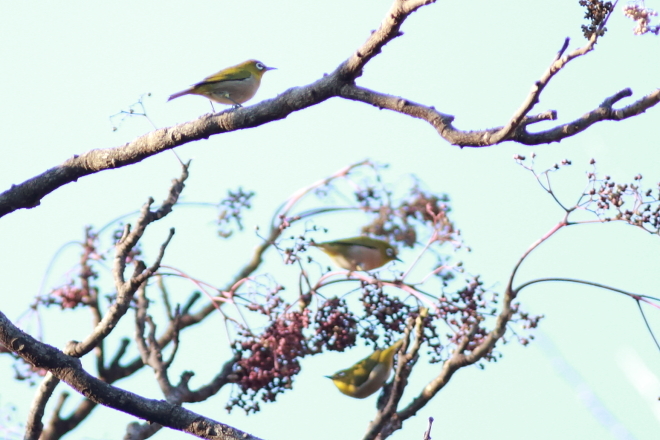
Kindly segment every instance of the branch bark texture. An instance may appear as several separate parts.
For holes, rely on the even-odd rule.
[[[67,355],[53,347],[36,340],[13,325],[5,315],[0,312],[0,343],[32,365],[49,371],[56,377],[93,402],[107,406],[143,419],[194,435],[200,438],[216,440],[261,440],[254,436],[164,401],[145,398],[125,390],[110,385],[94,377],[84,370],[79,359]]]
[[[415,103],[406,99],[358,87],[354,84],[368,62],[381,52],[385,45],[402,34],[400,28],[410,14],[436,0],[395,0],[380,27],[369,36],[365,43],[331,73],[308,85],[292,88],[273,98],[252,106],[204,115],[196,120],[153,131],[119,147],[93,150],[74,156],[63,163],[7,190],[0,194],[0,217],[19,209],[37,207],[44,197],[58,188],[86,176],[105,170],[131,165],[168,149],[228,132],[252,128],[285,118],[292,113],[321,103],[333,96],[362,102],[424,120],[434,127],[440,136],[452,144],[462,147],[486,147],[508,141],[531,145],[555,142],[574,135],[599,122],[607,120],[618,121],[640,114],[660,102],[660,88],[623,109],[614,109],[608,100],[576,121],[536,133],[529,133],[526,126],[540,121],[556,119],[557,112],[547,110],[538,115],[528,114],[539,101],[541,93],[555,75],[571,61],[593,50],[598,37],[594,34],[587,45],[564,55],[568,45],[568,38],[556,57],[508,122],[499,127],[477,130],[459,130],[452,125],[453,116],[439,112],[432,106]]]

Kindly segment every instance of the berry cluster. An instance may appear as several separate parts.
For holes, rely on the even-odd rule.
[[[623,7],[623,12],[625,16],[630,18],[637,23],[633,31],[635,35],[640,35],[648,33],[652,33],[656,35],[660,34],[660,25],[651,25],[651,18],[658,16],[658,12],[644,7],[643,2],[640,4],[629,4]]]
[[[631,183],[616,183],[608,174],[600,180],[595,171],[587,173],[591,187],[585,196],[589,198],[587,208],[593,211],[605,221],[623,221],[629,224],[643,229],[648,232],[655,234],[660,233],[660,182],[655,189],[643,189],[640,184],[642,178],[641,174],[636,175]]]
[[[608,17],[613,8],[613,4],[609,1],[605,2],[600,0],[580,0],[579,2],[580,6],[585,7],[587,10],[584,18],[592,22],[588,25],[582,25],[581,27],[585,38],[590,39],[594,33],[598,32],[598,37],[602,36],[606,32],[606,28],[599,29],[604,20]]]
[[[237,378],[235,382],[240,386],[239,394],[231,399],[227,407],[228,411],[235,406],[243,408],[247,413],[260,411],[257,395],[265,402],[275,401],[278,394],[292,388],[293,377],[300,372],[300,365],[299,360],[307,354],[306,339],[302,331],[309,326],[309,311],[285,313],[276,320],[259,336],[247,335],[237,341],[234,348],[241,356],[234,368],[234,372]]]
[[[310,345],[318,352],[321,352],[323,348],[332,351],[342,352],[347,348],[355,346],[357,337],[357,327],[358,321],[348,307],[344,300],[335,297],[328,300],[320,307],[316,313],[314,325],[316,332],[310,341]]]

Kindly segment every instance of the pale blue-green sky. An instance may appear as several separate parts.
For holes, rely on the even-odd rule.
[[[208,100],[188,96],[166,104],[167,96],[224,67],[253,57],[279,69],[266,75],[253,103],[317,79],[348,57],[380,23],[392,1],[277,2],[256,0],[248,2],[197,1],[191,2],[154,1],[99,3],[3,2],[0,6],[0,26],[2,155],[0,185],[3,190],[89,149],[119,146],[152,129],[144,118],[127,119],[114,133],[108,118],[144,95],[149,116],[159,128],[194,119],[210,110]],[[447,144],[426,123],[359,103],[333,99],[274,123],[178,147],[177,154],[194,162],[183,200],[213,202],[238,186],[258,192],[245,226],[266,225],[274,209],[292,192],[364,157],[392,165],[387,177],[400,182],[413,172],[432,190],[450,194],[453,218],[473,252],[462,257],[470,273],[481,274],[486,286],[502,290],[514,263],[529,246],[561,219],[562,211],[511,157],[536,151],[540,169],[568,157],[574,165],[553,176],[559,197],[574,202],[582,189],[590,157],[596,157],[599,171],[626,182],[639,172],[650,187],[660,180],[659,107],[628,121],[599,123],[583,134],[557,144],[534,147],[506,144],[484,149],[460,149]],[[435,418],[433,437],[445,439],[656,439],[660,428],[659,356],[632,300],[592,288],[550,284],[527,289],[520,298],[525,309],[544,315],[538,341],[525,349],[514,342],[498,348],[505,356],[482,371],[475,367],[459,371],[448,386],[393,439],[421,438],[428,415]],[[456,117],[456,128],[481,129],[505,123],[569,35],[572,49],[585,43],[580,30],[583,15],[577,0],[553,2],[515,0],[507,3],[478,0],[464,3],[440,1],[417,12],[403,25],[404,36],[390,43],[367,67],[357,84],[433,106]],[[142,205],[149,195],[160,201],[180,169],[169,152],[133,166],[86,177],[47,196],[38,208],[16,212],[2,219],[0,234],[3,313],[16,319],[29,305],[56,250],[68,241],[80,239],[84,225],[99,226]],[[323,377],[365,356],[369,349],[362,347],[305,360],[293,390],[251,417],[224,411],[229,389],[203,403],[185,407],[268,440],[359,438],[374,413],[375,397],[357,401],[342,395]],[[578,277],[645,294],[657,295],[658,240],[629,226],[612,224],[569,227],[536,251],[519,272],[519,281],[544,276]],[[536,110],[557,109],[561,123],[579,116],[622,88],[631,87],[636,100],[659,86],[658,38],[632,36],[633,23],[616,11],[596,51],[570,64],[546,89]],[[151,258],[171,225],[178,229],[165,261],[219,286],[231,277],[259,240],[249,231],[229,242],[216,239],[212,211],[179,209],[145,236],[144,252]],[[188,368],[198,372],[191,386],[203,384],[226,358],[222,322],[215,318],[185,338],[171,377]],[[46,341],[60,347],[68,340],[83,337],[89,329],[89,317],[51,309],[43,315]],[[102,407],[70,438],[119,439],[131,417]],[[34,389],[11,381],[10,359],[0,356],[0,413],[11,403],[17,405],[16,419],[24,421]],[[161,398],[151,372],[144,370],[135,378],[115,385],[154,398]],[[57,261],[46,287],[57,285],[77,260],[77,250],[69,247]],[[360,225],[340,216],[323,219],[336,237],[358,234]],[[415,372],[410,387],[417,391],[438,367],[430,366]],[[185,434],[162,430],[158,439],[188,439]],[[658,312],[648,309],[649,319],[660,332]],[[274,257],[264,270],[284,271]]]

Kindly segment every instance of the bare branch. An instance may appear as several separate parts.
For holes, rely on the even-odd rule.
[[[214,377],[210,383],[195,391],[189,389],[188,384],[194,373],[186,370],[182,373],[180,382],[175,388],[177,392],[172,394],[171,398],[176,400],[167,401],[179,405],[185,402],[193,403],[203,401],[216,394],[222,387],[230,382],[229,378],[233,373],[233,367],[240,356],[236,356],[224,364],[219,374]],[[126,439],[144,439],[150,437],[163,427],[156,423],[144,423],[132,422],[127,427],[127,434]]]
[[[97,404],[85,398],[78,406],[76,410],[67,417],[63,417],[58,411],[54,411],[46,427],[45,426],[39,440],[58,440],[65,434],[69,432],[79,425],[91,412],[95,408]]]
[[[607,120],[618,121],[632,117],[642,113],[660,102],[660,88],[632,104],[621,109],[615,109],[611,106],[619,100],[632,94],[629,88],[610,96],[598,107],[576,120],[545,131],[530,134],[526,129],[528,125],[548,120],[555,120],[557,116],[557,111],[548,111],[532,116],[524,117],[514,131],[506,138],[498,140],[497,143],[511,141],[527,145],[535,145],[559,141],[583,131],[595,123]],[[437,111],[434,107],[430,107],[396,96],[384,94],[354,85],[346,84],[340,90],[340,96],[347,99],[368,103],[380,109],[387,109],[426,121],[437,131],[439,135],[450,143],[462,147],[483,147],[495,145],[493,140],[498,132],[502,131],[506,127],[498,127],[474,131],[463,131],[455,128],[452,124],[454,117]]]
[[[586,113],[579,118],[575,120],[541,132],[532,133],[528,133],[524,122],[513,134],[509,140],[517,142],[525,145],[535,145],[561,141],[561,140],[575,135],[583,131],[598,122],[610,120],[611,121],[621,121],[625,119],[639,115],[660,102],[660,89],[655,90],[649,94],[631,104],[620,109],[613,109],[612,105],[625,97],[633,96],[631,89],[625,89],[605,99],[601,105],[595,109]]]
[[[362,70],[368,61],[380,53],[383,47],[393,39],[404,34],[400,31],[400,27],[408,16],[423,6],[434,3],[437,0],[395,0],[390,10],[377,30],[373,31],[365,43],[352,55],[343,63],[339,66],[333,75],[337,74],[343,79],[347,80],[351,83],[358,77],[362,75]]]
[[[646,295],[637,294],[624,290],[616,288],[603,284],[590,281],[570,278],[554,277],[550,278],[540,278],[528,281],[520,285],[514,290],[517,296],[522,289],[534,284],[546,282],[564,282],[580,284],[591,286],[623,294],[634,299],[643,298],[658,300],[658,298]]]
[[[504,334],[506,330],[506,325],[509,321],[513,312],[511,305],[512,298],[506,294],[503,309],[498,318],[495,327],[488,335],[480,345],[476,347],[470,355],[466,355],[459,352],[458,347],[450,358],[444,362],[442,369],[439,375],[429,382],[419,395],[406,407],[397,413],[401,421],[413,416],[431,400],[449,381],[455,372],[460,368],[473,364],[482,358],[491,351],[495,344]],[[476,331],[477,324],[475,323],[471,330]],[[464,340],[469,339],[467,335]]]
[[[192,403],[197,402],[201,402],[216,394],[223,386],[229,383],[232,383],[231,377],[233,373],[233,368],[236,362],[240,359],[240,355],[235,354],[233,358],[225,362],[220,372],[208,384],[203,386],[196,390],[190,390],[186,382],[184,389],[181,384],[177,387],[186,391],[183,396],[184,401]]]
[[[118,293],[116,302],[111,305],[107,314],[89,335],[81,342],[72,341],[67,347],[65,352],[70,355],[80,357],[92,350],[95,346],[113,330],[119,320],[127,311],[135,291],[132,287],[129,289],[122,288]],[[161,249],[161,253],[154,265],[149,269],[144,268],[144,265],[136,264],[137,277],[132,278],[128,283],[133,284],[135,279],[146,278],[148,274],[152,274],[156,270],[153,268],[158,266],[162,257],[162,252],[169,242],[173,234],[173,230],[171,230],[167,240],[163,245]]]
[[[338,80],[335,76],[327,76],[307,86],[289,89],[276,98],[264,101],[253,106],[226,110],[220,113],[203,115],[195,121],[179,124],[175,126],[156,130],[139,137],[133,141],[116,148],[98,149],[74,156],[58,166],[0,193],[0,217],[19,209],[38,207],[42,198],[62,186],[76,181],[82,177],[102,171],[123,167],[139,162],[154,155],[187,143],[208,138],[213,135],[254,127],[285,118],[291,113],[320,103],[336,95],[333,91]]]
[[[153,202],[151,198],[142,208],[140,217],[136,220],[136,227],[132,229],[127,226],[121,239],[117,242],[114,262],[113,273],[117,290],[117,300],[111,306],[106,314],[87,337],[81,342],[72,341],[67,347],[65,352],[70,355],[80,357],[92,350],[114,329],[119,320],[126,312],[137,288],[141,284],[158,270],[166,248],[174,234],[174,229],[171,229],[167,239],[161,246],[158,256],[150,268],[146,268],[143,262],[137,261],[133,276],[128,281],[124,281],[124,272],[129,253],[134,247],[142,236],[146,228],[149,224],[162,218],[170,212],[184,187],[184,183],[188,176],[188,165],[184,165],[181,177],[174,180],[168,196],[159,209],[153,212],[148,209]]]
[[[258,440],[258,438],[180,407],[161,400],[148,399],[105,383],[86,372],[82,367],[80,360],[66,355],[52,346],[40,342],[16,327],[0,311],[0,342],[10,350],[35,367],[47,369],[55,376],[92,401],[152,422],[191,434],[200,438],[218,440]]]
[[[106,375],[110,372],[114,370],[119,367],[121,359],[125,354],[127,349],[130,344],[130,339],[125,337],[120,340],[120,345],[107,368],[105,367]],[[105,382],[109,383],[113,381],[108,377],[107,376]]]
[[[164,307],[168,317],[171,321],[174,317],[172,310],[172,307],[170,301],[170,297],[167,289],[163,281],[163,277],[159,275],[156,278],[156,283],[161,293],[161,298],[163,302]]]
[[[660,309],[660,305],[655,302],[660,302],[660,298],[653,297],[648,295],[637,294],[627,291],[599,283],[584,280],[568,278],[555,277],[551,278],[541,278],[528,281],[522,284],[515,289],[516,295],[524,288],[534,284],[546,282],[567,282],[591,286],[623,294],[635,300],[648,331],[652,338],[657,348],[660,350],[660,345],[650,325],[642,308],[641,303],[644,302],[652,306]]]
[[[496,144],[506,139],[519,127],[525,117],[539,101],[542,92],[556,74],[571,61],[592,51],[611,14],[614,9],[614,6],[599,25],[597,30],[593,32],[586,45],[577,49],[565,56],[562,56],[568,47],[570,39],[566,38],[561,48],[550,66],[538,81],[534,84],[530,93],[519,109],[514,114],[508,123],[490,138],[485,139],[491,145]]]
[[[127,425],[126,434],[123,438],[123,440],[142,440],[148,438],[152,436],[162,429],[162,425],[155,423],[146,423],[132,422]]]
[[[562,228],[568,226],[568,217],[569,213],[567,212],[563,219],[540,238],[533,243],[523,254],[516,263],[509,277],[509,281],[506,289],[507,295],[511,295],[514,299],[519,289],[513,289],[513,283],[518,270],[529,254]]]
[[[426,107],[401,98],[371,92],[355,87],[354,80],[361,75],[365,64],[376,56],[387,43],[401,35],[400,28],[407,17],[422,6],[434,3],[435,0],[396,0],[378,29],[371,34],[365,43],[333,72],[308,85],[289,89],[273,99],[266,100],[252,106],[204,115],[194,121],[153,131],[119,147],[93,150],[73,157],[58,166],[0,193],[0,217],[19,209],[32,208],[40,204],[41,199],[58,188],[82,177],[105,170],[127,166],[169,149],[218,134],[255,127],[285,118],[290,114],[321,103],[332,97],[341,97],[372,104],[380,108],[386,108],[428,121],[448,141],[454,145],[476,147],[490,146],[506,141],[513,141],[531,145],[556,141],[575,133],[562,135],[564,129],[558,126],[555,138],[543,134],[529,134],[524,131],[525,122],[531,123],[527,114],[538,101],[541,92],[555,74],[573,59],[591,51],[596,43],[598,32],[594,34],[587,45],[562,57],[566,47],[562,48],[552,64],[541,78],[535,84],[527,98],[505,126],[477,131],[460,131],[450,125],[454,117],[437,112],[433,107]],[[653,92],[647,99],[641,100],[632,108],[614,117],[602,117],[588,124],[584,128],[600,120],[620,120],[640,113],[657,104],[659,92]]]
[[[420,315],[414,320],[410,319],[407,324],[404,333],[405,342],[398,355],[397,367],[393,381],[390,388],[386,403],[380,407],[378,412],[369,425],[368,429],[362,440],[382,439],[386,438],[393,432],[400,429],[404,420],[397,411],[398,406],[408,383],[408,378],[419,357],[418,353],[421,347],[423,340],[423,321],[424,317]],[[415,333],[415,340],[411,345],[409,342],[410,333],[413,329]]]
[[[159,209],[154,212],[149,211],[150,202],[146,204],[137,222],[138,226],[131,232],[127,224],[122,238],[117,245],[117,255],[121,257],[115,259],[115,274],[118,287],[117,301],[110,306],[107,314],[102,318],[98,308],[98,304],[95,299],[92,308],[94,316],[95,328],[82,342],[70,341],[65,350],[66,354],[77,357],[81,357],[99,345],[104,338],[115,328],[118,322],[128,309],[139,280],[146,279],[157,270],[164,256],[164,252],[174,233],[173,228],[151,267],[147,270],[143,262],[137,262],[135,275],[127,282],[123,282],[123,270],[128,254],[142,235],[147,225],[167,215],[171,210],[183,188],[183,183],[188,176],[187,165],[183,169],[182,178],[174,180],[167,198]],[[42,384],[35,398],[26,428],[26,437],[31,436],[39,439],[43,426],[41,419],[45,405],[50,397],[54,388],[59,381],[55,378],[47,377]],[[81,418],[73,417],[65,420],[61,419],[59,413],[54,413],[53,418],[50,423],[49,432],[46,437],[60,434],[76,426],[89,412],[85,410],[90,404],[83,402],[77,412]],[[97,365],[100,377],[107,379],[109,375],[118,378],[115,372],[119,368],[113,368],[113,372],[106,371],[103,359],[103,350],[99,348],[97,359]],[[124,342],[110,367],[118,367],[119,359],[125,351],[128,343]],[[85,259],[82,264],[87,264]],[[39,420],[34,419],[39,416]],[[89,408],[90,412],[93,406]]]
[[[27,440],[39,440],[43,427],[42,419],[43,417],[45,406],[59,382],[59,380],[49,372],[43,380],[33,400],[26,423],[24,439]]]

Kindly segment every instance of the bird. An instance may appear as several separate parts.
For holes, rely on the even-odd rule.
[[[310,242],[310,245],[320,248],[324,252],[332,259],[335,264],[344,269],[351,271],[369,271],[380,267],[393,260],[401,261],[397,256],[397,252],[395,248],[387,242],[380,240],[364,236],[355,237],[319,243]]]
[[[393,365],[393,357],[403,343],[403,339],[401,339],[389,347],[383,350],[376,350],[369,356],[346,369],[339,371],[331,376],[325,376],[333,381],[334,385],[338,388],[340,392],[351,397],[362,399],[371,395],[380,389],[388,381]]]
[[[203,96],[214,102],[233,106],[236,108],[241,107],[241,104],[251,99],[256,93],[260,85],[261,79],[265,72],[276,68],[267,66],[259,61],[252,59],[231,67],[226,68],[212,75],[184,90],[169,96],[168,101],[172,100],[185,95],[198,95]]]

